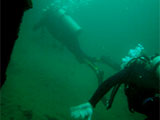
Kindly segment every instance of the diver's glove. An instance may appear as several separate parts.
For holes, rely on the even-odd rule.
[[[80,119],[78,118],[85,119],[87,118],[87,120],[91,120],[91,118],[93,111],[92,105],[88,102],[83,104],[82,104],[71,108],[71,117],[73,117],[75,119]]]

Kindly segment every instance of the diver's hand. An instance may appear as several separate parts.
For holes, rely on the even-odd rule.
[[[79,119],[79,118],[83,119],[87,118],[87,120],[91,120],[91,117],[93,112],[92,105],[88,102],[83,104],[82,104],[71,108],[71,116],[75,119]]]

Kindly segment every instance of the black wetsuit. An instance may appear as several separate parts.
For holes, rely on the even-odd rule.
[[[42,27],[46,28],[51,35],[65,46],[76,58],[80,63],[84,63],[86,59],[92,61],[92,57],[91,57],[84,53],[80,46],[78,38],[78,34],[82,31],[80,29],[79,33],[72,33],[75,32],[71,30],[68,24],[65,24],[67,23],[63,21],[62,15],[60,15],[57,13],[59,9],[58,9],[51,7],[45,13],[43,17],[40,21],[39,23],[34,26],[34,30],[38,29],[38,28]]]
[[[127,97],[130,111],[135,111],[144,114],[148,116],[148,120],[158,120],[158,118],[159,112],[158,114],[159,108],[158,104],[159,106],[160,101],[159,97],[155,97],[155,94],[159,92],[158,87],[159,89],[159,82],[158,77],[155,77],[155,71],[150,69],[147,69],[147,65],[146,62],[140,60],[140,59],[136,59],[138,60],[135,60],[127,67],[114,75],[110,77],[101,84],[96,91],[89,101],[94,108],[96,105],[105,94],[113,87],[119,84],[119,85],[123,83],[125,84],[125,93]]]

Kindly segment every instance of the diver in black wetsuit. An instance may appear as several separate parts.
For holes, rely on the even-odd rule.
[[[88,60],[91,61],[92,59],[92,58],[85,54],[81,48],[80,47],[79,40],[78,38],[82,31],[82,29],[71,16],[67,14],[65,10],[62,8],[57,8],[56,6],[52,6],[52,5],[46,9],[45,10],[42,17],[38,23],[36,24],[35,25],[33,29],[36,30],[40,28],[45,28],[52,36],[54,38],[63,44],[76,58],[80,63],[85,63],[87,59]]]
[[[156,56],[152,58],[149,58],[145,56],[140,56],[138,57],[133,59],[128,62],[123,69],[114,75],[110,77],[101,84],[96,91],[89,101],[87,103],[74,107],[71,108],[71,116],[76,119],[76,118],[80,118],[84,119],[85,118],[89,118],[86,120],[91,120],[91,116],[93,111],[93,109],[96,105],[109,90],[113,87],[112,93],[110,98],[108,102],[107,103],[107,108],[108,110],[111,106],[114,99],[114,97],[117,91],[121,84],[125,84],[125,93],[127,97],[128,101],[129,109],[132,112],[136,111],[137,112],[144,114],[147,116],[147,120],[158,120],[159,115],[160,91],[159,89],[160,85],[159,81],[160,71],[160,56]]]
[[[110,89],[111,88],[116,85],[119,84],[119,87],[123,82],[125,85],[125,92],[128,99],[129,109],[129,110],[133,112],[134,111],[147,115],[150,118],[154,118],[156,113],[157,116],[159,107],[158,105],[159,97],[154,95],[159,94],[159,76],[156,75],[156,71],[155,71],[160,63],[160,60],[152,69],[149,65],[148,66],[149,62],[148,58],[142,57],[141,57],[132,61],[129,64],[124,70],[122,70],[113,76],[109,78],[98,88],[96,92],[93,96],[89,101],[94,108],[95,106],[105,93],[107,93]],[[109,102],[107,106],[107,108],[108,110],[111,106],[111,102]],[[112,96],[110,99],[114,100],[113,99]]]
[[[75,57],[78,61],[79,63],[83,63],[88,65],[96,74],[98,79],[103,79],[103,71],[98,68],[94,63],[97,61],[96,58],[88,56],[88,55],[84,53],[80,46],[78,38],[82,30],[82,29],[71,16],[67,14],[65,10],[62,8],[58,8],[55,6],[51,4],[48,8],[44,10],[43,16],[38,23],[34,26],[33,30],[36,30],[40,28],[45,28],[52,36],[54,38],[64,45]]]

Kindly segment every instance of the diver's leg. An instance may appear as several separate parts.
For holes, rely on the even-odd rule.
[[[116,70],[119,71],[120,69],[120,63],[119,65],[116,61],[115,63],[115,59],[114,61],[111,57],[107,56],[102,56],[99,61],[100,62],[104,63]]]

